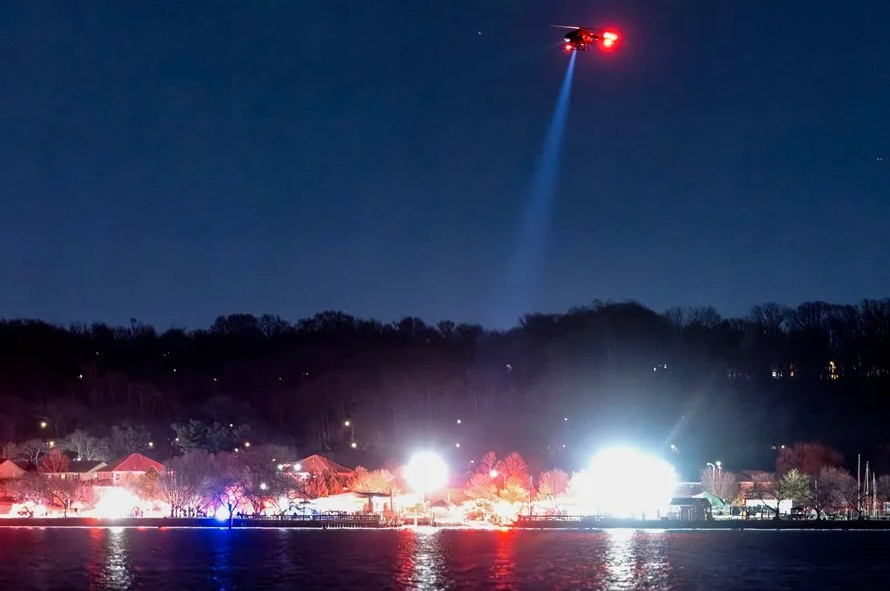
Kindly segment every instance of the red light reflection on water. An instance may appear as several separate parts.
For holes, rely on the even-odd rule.
[[[410,529],[404,529],[398,532],[397,548],[395,556],[394,572],[396,588],[403,589],[411,588],[412,577],[414,572],[415,554],[417,543],[415,531]]]
[[[492,562],[491,577],[495,584],[495,589],[515,589],[517,585],[515,578],[516,565],[515,558],[515,547],[517,534],[516,530],[500,530],[495,533],[496,539],[494,557]]]
[[[104,540],[105,535],[102,528],[93,527],[89,529],[89,534],[87,542],[89,560],[86,565],[86,570],[88,574],[91,589],[100,589],[104,586],[103,573],[106,556]]]

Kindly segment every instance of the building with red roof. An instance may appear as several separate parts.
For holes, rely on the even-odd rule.
[[[341,477],[350,477],[354,474],[354,470],[335,462],[324,456],[318,454],[314,454],[296,462],[290,462],[281,464],[282,469],[286,471],[292,471],[299,474],[320,474],[329,472]]]
[[[0,459],[0,479],[12,479],[21,477],[25,472],[25,468],[17,462],[9,459]]]
[[[140,453],[133,453],[121,459],[109,462],[107,466],[101,468],[98,474],[98,480],[103,481],[107,480],[114,485],[121,485],[133,482],[148,472],[152,470],[159,474],[163,472],[164,468],[162,464]]]

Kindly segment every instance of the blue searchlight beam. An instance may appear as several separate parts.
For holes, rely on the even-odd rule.
[[[533,312],[536,296],[534,288],[545,251],[547,235],[557,182],[562,143],[568,115],[570,94],[577,52],[572,52],[564,79],[561,86],[556,106],[535,171],[530,198],[525,210],[519,231],[515,254],[508,278],[508,292],[501,301],[496,317],[498,326],[512,326],[522,314]]]

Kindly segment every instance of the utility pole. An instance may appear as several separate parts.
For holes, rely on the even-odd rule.
[[[532,498],[533,480],[533,476],[529,475],[529,503],[528,514],[529,518],[531,518],[533,509],[532,508]]]
[[[868,510],[869,492],[869,486],[870,482],[869,477],[869,461],[866,461],[864,476],[864,497],[863,495],[864,503],[864,509],[867,516],[869,512]]]
[[[857,454],[857,510],[861,512],[861,500],[862,496],[861,491],[861,454]]]

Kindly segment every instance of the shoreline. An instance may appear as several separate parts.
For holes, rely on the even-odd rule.
[[[553,520],[533,520],[521,519],[512,526],[516,529],[537,530],[601,530],[624,529],[684,531],[685,530],[718,530],[729,531],[752,530],[779,530],[802,531],[827,530],[861,530],[890,531],[890,521],[866,520],[833,521],[827,520],[721,520],[703,521],[633,520],[583,518],[563,521]]]
[[[452,526],[432,527],[436,529],[464,529],[477,531],[498,530],[559,530],[582,531],[619,530],[617,529],[684,531],[722,530],[727,531],[757,530],[822,531],[828,530],[847,531],[857,530],[890,531],[890,521],[861,520],[837,521],[726,520],[722,521],[675,521],[605,520],[589,518],[566,521],[533,521],[521,520],[511,526],[497,527]],[[210,518],[132,518],[112,519],[73,517],[61,518],[16,518],[0,519],[0,528],[112,528],[121,527],[143,529],[174,529],[178,528],[229,529],[228,522]],[[401,525],[376,524],[366,519],[360,520],[345,519],[331,520],[319,520],[235,519],[230,529],[398,529],[415,527],[409,523]]]

